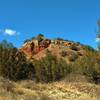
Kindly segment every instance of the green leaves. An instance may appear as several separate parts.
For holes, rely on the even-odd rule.
[[[34,68],[30,62],[27,62],[25,55],[21,52],[19,52],[16,48],[12,46],[8,43],[6,41],[2,41],[4,42],[0,43],[0,75],[2,75],[4,77],[8,78],[12,80],[18,80],[26,78],[28,78],[29,73],[30,73],[32,70],[34,75]]]
[[[49,82],[59,80],[64,77],[69,73],[70,73],[70,69],[68,64],[67,64],[65,60],[57,58],[58,57],[54,56],[49,52],[47,52],[46,57],[43,58],[38,61],[35,61],[35,67],[36,77],[37,81]]]

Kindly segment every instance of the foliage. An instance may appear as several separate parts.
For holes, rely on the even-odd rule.
[[[35,37],[31,37],[33,38],[27,39],[23,42],[25,43],[35,39]]]
[[[6,42],[2,42],[4,43],[0,43],[0,75],[9,79],[16,80],[18,80],[23,79],[28,77],[30,72],[33,71],[33,67],[32,64],[28,63],[26,59],[24,54],[23,53],[18,51],[15,47],[11,47],[11,44],[10,44]]]
[[[10,43],[9,43],[5,40],[0,43],[0,75],[6,78],[13,80],[30,79],[36,79],[37,81],[48,82],[60,80],[62,78],[63,78],[70,73],[75,74],[83,75],[87,77],[89,77],[89,79],[96,83],[99,83],[100,81],[100,53],[96,51],[92,48],[89,46],[83,46],[83,49],[87,51],[86,52],[85,55],[78,58],[78,54],[74,51],[72,50],[68,52],[62,51],[62,58],[59,58],[53,55],[52,54],[49,50],[48,52],[47,50],[46,57],[34,61],[33,64],[28,61],[27,60],[24,54],[24,53],[21,52]],[[74,61],[69,63],[71,64],[69,64],[65,61],[63,57],[65,57],[67,54],[69,61]],[[74,46],[73,48],[75,49]]]
[[[70,73],[70,69],[68,65],[65,60],[61,59],[58,59],[55,55],[54,57],[51,53],[47,53],[47,56],[46,57],[39,60],[40,61],[35,61],[35,65],[36,77],[37,81],[42,81],[47,82],[59,80],[65,76],[69,73]]]
[[[43,40],[44,36],[44,35],[40,33],[37,37],[38,42],[41,42]]]
[[[70,61],[74,61],[78,58],[78,54],[74,52],[71,52],[71,54],[69,54],[68,59]]]
[[[62,57],[66,57],[67,55],[67,51],[63,50],[62,50],[60,54],[61,54]]]
[[[96,38],[98,39],[97,43],[99,51],[100,51],[100,18],[97,23],[98,27],[97,33],[97,37]]]
[[[100,79],[100,66],[98,62],[97,64],[96,55],[96,54],[92,52],[87,52],[87,55],[75,61],[75,63],[73,63],[72,73],[80,74],[84,75],[88,77],[93,81],[96,83],[98,83]]]
[[[6,39],[5,41],[4,39],[0,44],[1,49],[2,48],[9,48],[7,49],[12,48],[10,49],[14,48],[12,43],[7,43]],[[2,46],[3,47],[1,47],[1,46]]]
[[[56,39],[59,40],[64,41],[64,39],[59,37]]]
[[[70,47],[70,49],[77,51],[79,50],[79,49],[76,44],[72,44]]]
[[[90,46],[88,45],[84,45],[83,48],[84,50],[89,51],[96,52],[96,50]]]

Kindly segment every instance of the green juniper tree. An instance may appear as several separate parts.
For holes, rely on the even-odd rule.
[[[32,78],[30,77],[35,75],[33,75],[34,73],[34,69],[33,65],[29,62],[27,60],[24,54],[24,53],[21,52],[10,43],[8,43],[8,42],[4,40],[4,42],[3,40],[0,44],[0,76],[2,76],[9,79],[14,80],[18,80],[28,78]]]
[[[96,39],[99,51],[100,49],[100,18],[97,23],[98,27],[97,35]]]
[[[40,33],[39,34],[37,37],[38,42],[40,42],[44,39],[44,35]]]

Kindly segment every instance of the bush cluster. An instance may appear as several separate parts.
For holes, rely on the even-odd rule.
[[[90,46],[88,45],[83,45],[83,49],[87,51],[96,52],[96,50]]]
[[[0,75],[9,79],[14,80],[18,80],[28,78],[30,74],[30,72],[34,71],[33,65],[27,61],[25,55],[21,52],[20,52],[14,47],[12,47],[14,46],[10,44],[5,41],[4,40],[1,44],[0,42]]]
[[[13,80],[17,81],[15,80],[28,79],[36,79],[38,81],[48,82],[53,81],[59,80],[65,76],[69,73],[70,73],[70,69],[68,64],[67,64],[65,60],[61,59],[59,59],[51,54],[49,51],[47,52],[46,57],[43,58],[39,60],[35,60],[33,64],[28,61],[27,60],[24,54],[25,53],[20,52],[15,48],[12,46],[10,47],[9,43],[5,42],[7,43],[0,43],[0,75],[9,79]]]
[[[64,50],[60,52],[61,56],[64,57],[68,56],[68,55],[67,51]]]
[[[50,52],[48,53],[47,53],[46,57],[39,60],[40,61],[35,61],[35,66],[34,64],[35,68],[36,76],[37,81],[42,81],[47,82],[59,80],[64,77],[68,74],[69,74],[71,70],[70,71],[70,67],[66,62],[66,61],[61,58],[62,59],[58,59],[55,55],[54,57]]]
[[[70,47],[70,49],[77,51],[79,51],[81,49],[77,47],[77,44],[72,44]]]
[[[72,71],[72,73],[77,74],[84,75],[90,79],[88,80],[94,81],[92,82],[99,83],[100,81],[100,63],[99,65],[100,61],[100,58],[98,60],[96,59],[97,55],[96,53],[91,52],[87,52],[87,54],[83,57],[75,61],[75,63],[73,63],[72,68],[73,66]],[[99,56],[100,57],[100,54]]]
[[[88,79],[91,80],[96,83],[100,83],[100,53],[98,52],[94,52],[93,50],[87,51],[85,55],[77,59],[76,55],[69,59],[75,62],[70,62],[70,64],[67,63],[64,59],[65,58],[59,58],[51,54],[52,53],[48,51],[46,54],[46,57],[42,58],[39,60],[33,60],[35,61],[31,63],[28,61],[27,60],[24,54],[24,53],[21,52],[14,47],[13,46],[13,45],[8,43],[5,41],[4,41],[0,43],[0,75],[9,79],[13,80],[30,79],[36,79],[37,81],[46,82],[56,81],[61,79],[65,77],[69,74],[72,73],[72,74],[83,75],[90,78]],[[65,52],[63,52],[64,56],[66,55]],[[76,59],[75,61],[73,60]]]

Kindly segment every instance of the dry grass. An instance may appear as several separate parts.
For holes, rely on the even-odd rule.
[[[99,97],[100,99],[100,85],[96,85],[91,83],[83,82],[82,83],[78,82],[67,82],[63,81],[51,83],[48,84],[44,83],[36,83],[30,80],[26,80],[18,82],[12,82],[8,80],[6,80],[2,78],[2,80],[0,77],[0,100],[100,100]]]

